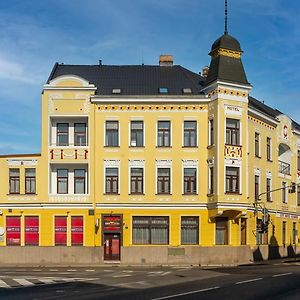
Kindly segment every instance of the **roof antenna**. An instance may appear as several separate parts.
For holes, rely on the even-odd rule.
[[[229,22],[227,22],[228,18],[228,7],[227,0],[225,0],[225,29],[224,34],[227,35],[228,33],[227,23]]]

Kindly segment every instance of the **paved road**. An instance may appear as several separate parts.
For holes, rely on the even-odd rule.
[[[23,299],[108,299],[141,299],[152,300],[175,299],[257,299],[300,299],[300,262],[279,263],[254,265],[226,268],[173,267],[132,267],[62,268],[0,268],[0,299]]]

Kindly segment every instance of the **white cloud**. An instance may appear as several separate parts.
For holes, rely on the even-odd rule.
[[[32,78],[33,77],[28,77],[28,75],[21,64],[17,63],[18,62],[11,61],[5,58],[0,56],[0,78],[5,79],[16,81],[19,81],[31,84],[36,84],[36,79]]]

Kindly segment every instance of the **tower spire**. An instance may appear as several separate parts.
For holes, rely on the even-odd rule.
[[[228,7],[227,0],[225,0],[225,29],[224,34],[227,35],[228,33],[227,23],[228,15]]]

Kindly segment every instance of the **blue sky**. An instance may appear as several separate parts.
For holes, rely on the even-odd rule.
[[[0,147],[0,154],[15,153],[35,153],[40,151],[40,125],[41,91],[56,61],[71,64],[97,64],[99,59],[103,59],[103,64],[157,64],[159,55],[169,53],[174,55],[174,62],[197,72],[210,62],[209,52],[211,45],[224,31],[224,0],[55,0],[9,0],[0,2],[0,130],[1,134]],[[244,51],[243,62],[249,80],[253,86],[252,96],[265,101],[265,103],[286,113],[300,123],[300,24],[299,20],[300,10],[300,1],[296,0],[229,0],[229,33],[239,40]]]

